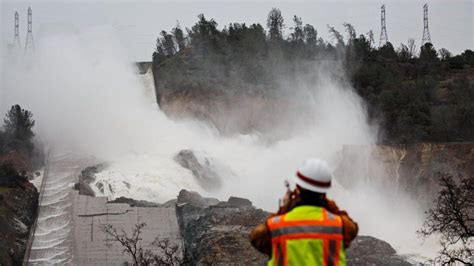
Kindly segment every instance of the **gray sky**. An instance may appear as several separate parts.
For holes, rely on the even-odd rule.
[[[285,33],[289,32],[292,25],[291,17],[296,14],[301,17],[304,23],[313,24],[321,37],[328,40],[327,24],[335,26],[337,30],[343,31],[343,22],[348,22],[354,25],[359,35],[373,29],[377,45],[380,33],[380,5],[386,3],[387,29],[389,39],[397,48],[401,42],[406,43],[408,38],[415,38],[418,47],[423,33],[422,7],[426,1],[429,5],[429,23],[432,41],[437,49],[446,48],[456,54],[466,49],[474,49],[474,28],[473,23],[474,5],[472,0],[421,1],[417,0],[401,1],[247,1],[114,1],[28,1],[1,0],[1,41],[3,46],[13,41],[13,20],[14,10],[20,13],[20,38],[23,46],[26,38],[26,13],[29,5],[33,10],[34,32],[35,41],[40,41],[42,32],[51,28],[63,30],[78,30],[99,25],[110,25],[117,29],[133,60],[150,60],[156,37],[162,29],[169,30],[179,21],[182,27],[191,27],[197,20],[197,14],[204,13],[207,18],[214,18],[221,27],[231,22],[260,23],[265,26],[266,16],[272,7],[280,8],[285,18]]]

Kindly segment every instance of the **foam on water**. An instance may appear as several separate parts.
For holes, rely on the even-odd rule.
[[[77,182],[77,178],[81,170],[93,160],[91,159],[86,160],[82,157],[79,157],[71,154],[66,156],[62,155],[57,157],[53,154],[49,159],[45,173],[45,186],[43,187],[42,196],[39,208],[39,212],[28,264],[31,265],[50,265],[55,264],[68,265],[74,263],[73,256],[74,249],[73,245],[72,230],[73,226],[72,221],[72,206],[71,183]]]

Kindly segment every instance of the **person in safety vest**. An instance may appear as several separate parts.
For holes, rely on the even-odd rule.
[[[331,173],[326,162],[318,159],[307,159],[298,170],[294,178],[297,187],[292,191],[289,189],[278,212],[270,216],[264,224],[260,224],[251,232],[250,237],[251,244],[259,251],[269,256],[268,265],[346,265],[345,251],[358,233],[358,225],[348,215],[346,211],[340,210],[334,202],[325,196],[331,185]]]

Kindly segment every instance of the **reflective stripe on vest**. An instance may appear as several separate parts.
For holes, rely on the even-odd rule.
[[[286,226],[288,227],[283,227],[277,228],[271,231],[272,233],[272,237],[276,237],[284,235],[295,234],[302,234],[300,233],[307,234],[311,233],[320,234],[342,234],[342,227],[332,226]]]
[[[268,265],[288,265],[289,261],[295,264],[310,263],[330,266],[337,265],[345,265],[345,256],[343,248],[343,234],[342,221],[340,217],[329,212],[322,208],[314,206],[301,206],[294,209],[285,215],[275,216],[267,220],[267,225],[271,232],[272,240],[272,257]]]

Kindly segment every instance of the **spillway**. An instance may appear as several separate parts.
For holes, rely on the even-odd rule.
[[[47,163],[42,185],[39,206],[39,213],[34,230],[33,238],[31,247],[27,261],[27,265],[46,265],[59,264],[64,265],[73,264],[74,260],[74,246],[72,194],[71,185],[77,181],[79,175],[82,169],[90,163],[92,163],[92,159],[83,157],[73,154],[61,154],[50,157]]]

